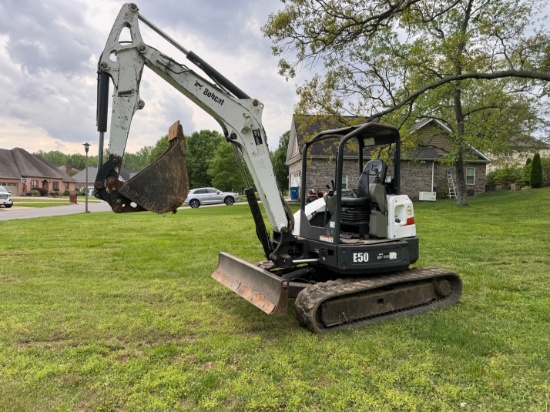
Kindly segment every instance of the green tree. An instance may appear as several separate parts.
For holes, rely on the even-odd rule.
[[[215,131],[207,130],[202,130],[193,133],[187,137],[187,166],[190,185],[191,188],[215,186],[213,182],[212,176],[208,171],[210,163],[215,156],[217,148],[221,146],[229,146],[221,134]]]
[[[280,190],[284,191],[288,189],[289,185],[288,178],[289,174],[288,167],[285,163],[286,161],[287,150],[290,138],[290,131],[287,131],[281,136],[279,141],[279,145],[275,151],[271,153],[272,160],[275,174],[278,186]]]
[[[65,165],[71,166],[78,170],[84,170],[86,163],[86,156],[78,153],[78,154],[69,154],[66,160]],[[88,154],[88,167],[96,167],[98,162],[98,158],[96,155],[92,155]]]
[[[487,174],[487,183],[489,184],[494,183],[498,184],[509,185],[515,183],[522,183],[524,179],[524,173],[523,168],[517,165],[511,165],[494,171]]]
[[[199,132],[195,132],[190,135],[186,136],[187,151],[186,154],[186,162],[190,188],[205,187],[214,186],[212,176],[207,172],[213,158],[214,159],[217,148],[221,146],[229,146],[221,134],[215,131],[207,130],[202,130]],[[164,154],[169,148],[168,136],[166,135],[158,140],[154,146],[146,150],[141,149],[148,154],[148,164],[152,163]]]
[[[51,151],[49,152],[39,151],[34,153],[36,155],[42,156],[43,158],[57,167],[64,166],[71,166],[77,170],[84,170],[86,162],[86,158],[84,154],[65,154],[59,151]],[[90,154],[88,157],[88,165],[95,167],[97,165],[98,157]]]
[[[537,152],[534,156],[531,165],[531,170],[530,181],[531,187],[536,188],[540,188],[542,184],[542,166],[540,154]]]
[[[531,174],[532,160],[531,158],[527,158],[525,166],[523,168],[523,172],[525,181],[527,185],[530,185]]]
[[[71,166],[76,169],[79,170],[83,170],[85,169],[86,159],[85,155],[78,153],[72,153],[74,154],[67,155],[64,161],[64,165]],[[94,163],[90,161],[90,157],[89,160],[89,165],[94,165]]]
[[[546,158],[541,158],[542,178],[542,186],[550,186],[550,158],[544,157]]]
[[[148,164],[152,163],[162,156],[168,149],[169,148],[168,135],[166,135],[161,137],[151,149],[148,156]]]
[[[135,153],[127,153],[124,155],[123,166],[125,169],[134,170],[138,171],[143,169],[150,164],[150,160],[153,148],[153,146],[145,146]]]
[[[58,167],[65,165],[67,165],[67,161],[68,155],[65,154],[59,151],[53,151],[45,152],[41,150],[33,154],[38,155],[42,157],[49,162]]]
[[[520,119],[522,130],[529,131],[533,124],[542,124],[547,105],[533,103],[528,94],[535,91],[540,99],[547,96],[550,77],[550,53],[548,28],[537,28],[540,17],[537,0],[408,0],[393,2],[374,0],[343,0],[339,1],[309,0],[285,0],[283,10],[271,15],[263,31],[274,43],[274,54],[281,56],[289,52],[295,53],[295,61],[280,58],[280,73],[290,78],[296,74],[296,68],[321,63],[324,68],[298,88],[299,99],[298,112],[337,115],[350,114],[379,120],[407,129],[414,119],[423,116],[441,119],[451,128],[454,147],[449,157],[456,167],[457,205],[467,205],[464,165],[472,143],[489,134],[480,132],[491,126],[491,132],[512,136],[512,129],[499,131],[499,118],[504,119],[506,114],[517,114],[518,103],[522,108]],[[498,96],[512,96],[503,102]],[[484,85],[485,80],[492,80],[492,86]],[[487,123],[483,123],[483,116],[488,117]]]
[[[246,184],[240,167],[238,166],[234,151],[230,144],[226,143],[223,143],[216,148],[214,156],[209,162],[209,166],[207,171],[212,180],[212,185],[217,188],[224,191],[235,191],[240,192],[246,188]]]

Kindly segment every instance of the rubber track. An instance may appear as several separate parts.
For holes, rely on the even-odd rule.
[[[354,328],[361,327],[388,319],[416,314],[453,305],[458,302],[462,292],[462,283],[460,278],[456,273],[436,268],[414,268],[405,271],[359,279],[342,279],[324,282],[309,286],[300,292],[295,302],[296,316],[301,324],[316,333],[325,333],[347,328]],[[417,306],[344,323],[327,328],[318,319],[317,313],[323,302],[337,298],[394,285],[405,283],[412,283],[429,279],[443,278],[447,278],[451,282],[452,291],[449,296],[433,301],[428,304]]]

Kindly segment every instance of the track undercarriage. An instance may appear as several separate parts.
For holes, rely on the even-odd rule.
[[[316,333],[325,333],[347,328],[361,327],[388,319],[411,315],[446,307],[457,303],[462,293],[462,281],[456,273],[436,268],[416,268],[369,276],[319,281],[319,268],[305,266],[293,272],[285,273],[273,268],[270,262],[257,265],[253,265],[225,253],[220,253],[219,264],[212,277],[266,313],[272,315],[283,315],[287,313],[289,298],[296,298],[295,302],[296,316],[301,325]],[[295,272],[301,276],[294,276]]]
[[[415,268],[413,269],[360,279],[341,279],[319,283],[306,287],[299,293],[295,302],[296,316],[302,325],[316,333],[324,333],[346,328],[360,327],[388,319],[416,314],[456,304],[462,292],[462,283],[457,273],[435,268]]]

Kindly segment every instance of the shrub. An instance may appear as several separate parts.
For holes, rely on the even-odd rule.
[[[437,182],[436,190],[436,194],[438,199],[443,199],[448,197],[449,195],[449,187],[448,182],[445,178],[445,180],[441,180]]]
[[[524,171],[525,180],[527,185],[530,185],[531,176],[532,164],[532,159],[530,158],[528,158],[526,164],[523,169]]]
[[[536,188],[540,188],[542,185],[542,164],[540,154],[536,153],[533,158],[531,166],[531,170],[530,179],[531,187]]]
[[[511,165],[494,171],[487,174],[487,184],[496,184],[509,185],[513,183],[525,183],[525,177],[524,172],[522,167],[515,165]]]
[[[39,192],[39,196],[47,196],[48,194],[48,190],[45,188],[41,187],[37,187],[37,188],[32,189],[35,190]]]
[[[542,174],[542,186],[550,186],[550,158],[541,158]]]

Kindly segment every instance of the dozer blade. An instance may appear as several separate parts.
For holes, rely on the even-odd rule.
[[[287,312],[289,292],[289,281],[281,278],[265,270],[240,259],[220,251],[218,266],[211,276],[213,278],[251,303],[269,315],[285,315]]]
[[[121,185],[119,193],[136,204],[138,210],[146,210],[158,213],[166,213],[174,211],[183,204],[189,190],[189,185],[186,164],[186,144],[181,124],[177,121],[169,129],[168,138],[170,145],[169,149],[158,159],[131,179]]]

